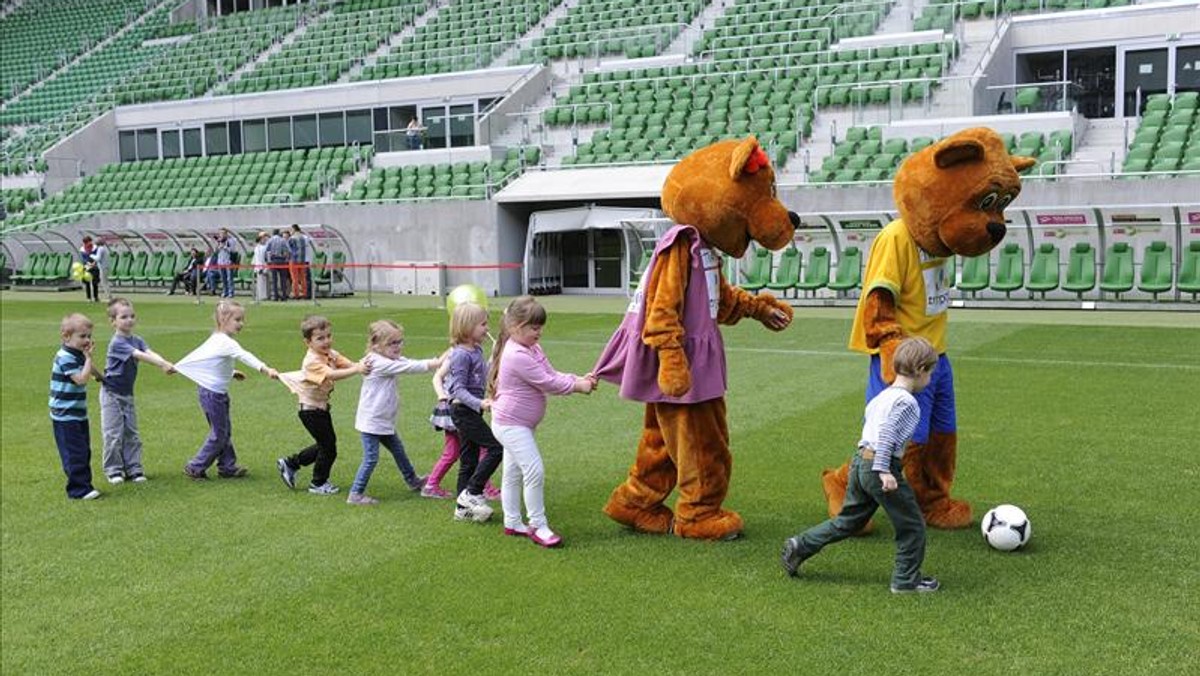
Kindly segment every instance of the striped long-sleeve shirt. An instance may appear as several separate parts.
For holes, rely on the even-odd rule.
[[[58,421],[86,421],[88,416],[86,396],[86,386],[75,383],[70,376],[81,372],[87,357],[79,350],[62,345],[56,354],[52,368],[49,393],[49,406],[51,419]]]
[[[907,444],[913,435],[920,418],[920,408],[914,396],[907,390],[900,387],[892,386],[882,391],[868,403],[864,415],[864,426],[858,448],[868,447],[874,451],[872,470],[878,472],[891,472],[892,459],[900,460]]]

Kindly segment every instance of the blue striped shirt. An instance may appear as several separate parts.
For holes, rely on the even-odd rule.
[[[920,408],[914,396],[904,388],[893,386],[882,391],[868,403],[864,415],[864,424],[859,448],[869,447],[874,453],[872,470],[878,472],[890,472],[893,459],[898,461],[902,458],[905,448],[915,431],[920,418]]]
[[[50,382],[49,399],[50,417],[57,421],[87,421],[86,385],[77,385],[70,377],[81,371],[86,360],[85,354],[77,349],[62,345],[54,358]]]

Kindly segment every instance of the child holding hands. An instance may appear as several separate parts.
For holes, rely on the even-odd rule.
[[[127,479],[138,483],[146,481],[142,463],[142,447],[134,402],[134,386],[138,371],[138,361],[144,361],[160,368],[167,374],[175,373],[174,365],[153,351],[141,337],[133,334],[136,317],[131,301],[118,297],[108,303],[107,313],[115,332],[107,350],[106,364],[100,393],[103,440],[103,471],[110,484],[119,484]]]
[[[396,432],[395,424],[399,403],[396,381],[398,375],[410,373],[426,373],[441,366],[443,359],[411,360],[401,355],[404,339],[403,329],[390,320],[379,320],[370,324],[367,354],[363,360],[369,373],[363,379],[356,415],[355,426],[361,436],[364,455],[346,503],[358,505],[376,505],[378,500],[365,494],[365,490],[377,463],[381,444],[390,451],[409,489],[420,492],[425,484],[425,478],[417,475],[407,456],[402,442]]]
[[[92,339],[93,323],[84,314],[74,313],[64,317],[60,324],[61,345],[53,361],[49,392],[49,408],[53,431],[63,471],[67,478],[66,491],[68,498],[79,500],[93,500],[101,497],[101,493],[93,488],[90,464],[90,435],[86,396],[86,385],[89,377],[101,378],[92,361],[94,343]]]
[[[236,464],[236,452],[233,445],[228,388],[231,379],[244,379],[244,375],[234,370],[234,360],[238,361],[274,379],[279,379],[279,373],[245,349],[233,338],[244,328],[245,311],[237,301],[223,300],[217,304],[214,317],[217,329],[204,343],[174,365],[177,371],[197,383],[199,404],[210,426],[210,432],[204,444],[183,469],[185,475],[198,481],[207,479],[206,469],[216,461],[218,468],[218,477],[228,479],[245,477],[249,470]]]
[[[848,487],[841,510],[838,515],[786,541],[782,553],[782,565],[789,575],[796,576],[800,565],[828,545],[843,540],[860,531],[879,507],[883,507],[893,524],[897,549],[890,589],[893,593],[936,592],[940,585],[935,578],[922,576],[920,572],[925,550],[925,522],[912,490],[905,480],[902,464],[902,455],[920,420],[920,408],[914,396],[928,386],[938,359],[936,351],[925,338],[913,337],[902,341],[894,353],[895,380],[892,385],[875,396],[867,405],[864,415],[864,424],[857,450],[851,462]]]
[[[533,432],[544,417],[548,394],[567,395],[575,392],[590,393],[597,385],[593,373],[583,377],[558,372],[552,367],[538,343],[547,318],[545,309],[530,295],[513,299],[504,313],[502,333],[495,347],[489,385],[494,394],[493,427],[496,437],[504,446],[502,493],[505,534],[526,537],[542,547],[555,547],[562,543],[561,537],[549,528],[545,514],[543,493],[544,467]],[[527,525],[521,518],[522,490],[529,521]]]
[[[450,414],[450,400],[444,386],[444,381],[449,369],[449,359],[444,359],[441,367],[437,369],[432,379],[432,385],[438,400],[430,417],[430,422],[435,431],[441,431],[444,436],[443,451],[431,470],[421,491],[421,495],[426,498],[443,499],[454,497],[444,490],[440,484],[444,476],[459,458],[461,449],[461,441]],[[500,499],[500,492],[489,479],[485,484],[483,495],[487,501]],[[481,448],[479,452],[481,460],[486,458],[487,449]]]
[[[299,419],[316,442],[289,457],[277,459],[277,465],[283,482],[290,488],[295,488],[295,473],[303,466],[314,465],[308,492],[319,495],[334,495],[340,489],[329,481],[330,472],[337,455],[337,442],[330,412],[330,398],[335,382],[360,374],[369,373],[370,368],[365,361],[353,362],[332,349],[333,339],[331,324],[325,317],[313,315],[305,318],[300,327],[302,336],[308,348],[302,363],[301,371],[282,374],[281,379],[299,398]]]

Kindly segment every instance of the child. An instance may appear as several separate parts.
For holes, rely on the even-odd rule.
[[[940,586],[936,578],[920,576],[925,547],[925,522],[912,490],[905,480],[902,468],[902,455],[920,418],[919,406],[913,394],[922,391],[929,383],[938,355],[930,343],[922,338],[914,337],[903,340],[894,352],[895,382],[867,403],[862,434],[851,467],[848,486],[843,505],[838,515],[786,541],[782,552],[782,564],[789,575],[795,576],[800,565],[827,545],[847,538],[860,530],[880,506],[885,509],[896,531],[896,561],[890,588],[893,593],[935,592]]]
[[[445,388],[450,401],[451,418],[462,442],[454,519],[484,522],[491,517],[492,511],[483,494],[484,484],[503,459],[503,448],[482,416],[483,411],[491,410],[492,400],[484,398],[487,373],[481,343],[488,333],[488,315],[485,309],[473,303],[461,303],[454,308],[450,323],[450,337],[453,346],[448,359],[449,367],[445,382]],[[485,458],[480,458],[480,447],[489,449]]]
[[[547,317],[545,309],[531,296],[521,296],[512,301],[504,313],[502,333],[495,347],[488,387],[494,393],[493,422],[495,435],[504,446],[502,497],[506,535],[526,536],[543,548],[561,545],[561,537],[549,528],[544,511],[543,488],[543,464],[533,432],[545,415],[547,394],[566,395],[573,392],[590,393],[597,383],[593,374],[583,377],[557,372],[551,365],[538,344]],[[526,524],[521,519],[521,486],[530,523]]]
[[[399,402],[395,377],[405,373],[423,373],[440,368],[443,359],[409,360],[401,355],[404,338],[403,329],[390,320],[378,320],[369,326],[368,352],[363,361],[369,370],[369,375],[365,376],[360,392],[355,425],[361,436],[364,456],[346,503],[360,505],[377,504],[378,500],[365,494],[366,486],[378,461],[380,443],[389,449],[409,488],[414,491],[421,491],[426,479],[416,474],[396,433],[395,423]]]
[[[86,396],[86,383],[91,376],[100,377],[92,362],[93,343],[92,338],[93,323],[85,315],[74,313],[64,317],[60,324],[61,345],[53,361],[49,392],[49,407],[54,436],[63,470],[67,477],[66,492],[69,499],[92,500],[101,497],[101,493],[93,488],[90,464],[90,436]]]
[[[100,393],[103,440],[103,471],[110,484],[120,484],[127,478],[135,482],[146,481],[142,464],[142,448],[133,397],[138,360],[151,363],[171,375],[175,366],[149,348],[142,338],[132,333],[137,320],[132,304],[128,299],[117,297],[108,303],[107,314],[116,333],[108,347],[105,371]]]
[[[444,360],[433,376],[432,385],[438,399],[430,418],[430,422],[435,431],[441,431],[444,435],[443,452],[433,467],[421,492],[422,497],[438,499],[447,499],[453,497],[440,486],[443,477],[458,459],[460,454],[461,442],[450,415],[449,398],[444,387],[444,380],[449,368],[449,360]],[[484,497],[490,501],[499,500],[500,492],[489,479],[485,484]],[[481,460],[486,458],[487,449],[480,449]]]
[[[311,315],[303,320],[300,326],[302,336],[308,349],[302,362],[301,371],[284,374],[282,379],[299,398],[298,418],[316,442],[289,457],[277,459],[277,466],[283,481],[290,489],[295,488],[295,474],[302,466],[313,465],[313,471],[308,493],[320,495],[334,495],[340,489],[329,481],[330,472],[337,455],[336,437],[329,408],[329,401],[335,382],[359,374],[369,373],[370,368],[364,361],[352,362],[332,349],[333,339],[330,321],[323,316]]]
[[[204,444],[182,469],[185,475],[197,481],[207,479],[206,469],[216,461],[218,468],[218,477],[227,479],[244,477],[249,471],[236,463],[236,454],[231,437],[230,402],[228,386],[231,379],[243,380],[245,375],[234,370],[235,359],[273,379],[279,379],[278,372],[241,347],[233,337],[243,329],[246,314],[241,304],[231,300],[220,300],[214,314],[216,329],[207,340],[175,365],[177,371],[197,383],[199,404],[210,425],[210,432]]]

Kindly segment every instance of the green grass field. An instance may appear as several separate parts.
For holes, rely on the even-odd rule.
[[[783,538],[824,518],[819,472],[847,459],[859,432],[866,361],[845,349],[850,310],[801,310],[789,331],[774,335],[754,323],[725,328],[731,377],[728,401],[735,467],[728,504],[746,518],[745,538],[726,544],[632,534],[612,523],[599,511],[632,459],[643,410],[605,386],[595,395],[555,399],[538,435],[547,468],[547,513],[566,546],[553,552],[501,534],[497,516],[488,526],[452,522],[450,502],[422,499],[406,491],[395,468],[382,458],[369,490],[383,501],[372,509],[285,489],[274,470],[274,459],[310,442],[295,415],[295,398],[278,384],[258,375],[232,387],[234,439],[248,479],[192,483],[180,470],[208,431],[189,380],[143,367],[137,397],[149,482],[111,487],[101,478],[98,391],[90,386],[94,470],[102,501],[67,502],[47,414],[48,374],[62,314],[79,309],[92,314],[102,355],[112,332],[98,307],[86,308],[81,298],[8,293],[0,297],[2,315],[2,651],[3,674],[681,673],[1192,674],[1200,662],[1200,498],[1200,394],[1200,313],[953,312],[950,330],[958,396],[960,455],[956,494],[982,511],[1003,501],[1021,505],[1032,518],[1034,539],[1025,551],[1005,555],[986,548],[977,529],[930,532],[925,571],[942,579],[940,594],[895,598],[887,589],[893,549],[886,517],[875,535],[838,544],[805,564],[801,579],[786,579],[777,560]],[[326,303],[339,350],[358,356],[369,320],[388,316],[406,325],[408,356],[433,356],[445,346],[446,315],[429,301],[386,298],[365,309],[360,298]],[[545,350],[560,370],[586,371],[619,321],[621,300],[549,298]],[[140,334],[158,351],[176,360],[207,337],[213,304],[135,295]],[[242,344],[280,370],[297,368],[304,349],[296,328],[308,305],[250,307]],[[427,377],[403,377],[399,431],[418,470],[425,473],[440,451],[440,436],[425,423],[434,399]],[[357,381],[340,383],[332,398],[340,445],[332,481],[348,488],[362,453],[353,425]]]

